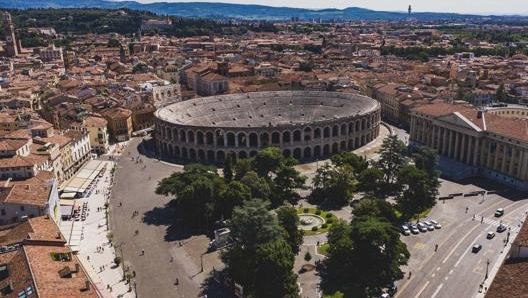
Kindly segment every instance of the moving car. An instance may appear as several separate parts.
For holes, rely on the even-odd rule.
[[[502,208],[498,208],[495,212],[495,217],[499,217],[503,215],[504,213],[504,209]]]
[[[423,222],[426,226],[429,231],[431,231],[435,230],[435,228],[433,224],[429,221],[425,220],[427,221],[423,221]]]
[[[501,233],[505,231],[507,228],[505,225],[501,224],[497,227],[497,232]]]
[[[401,227],[401,231],[403,235],[410,235],[411,233],[411,232],[408,226],[406,225],[402,225]]]
[[[427,227],[424,223],[420,222],[417,225],[418,228],[420,232],[426,232],[428,231]]]
[[[482,245],[480,244],[475,244],[472,248],[472,252],[474,253],[478,253],[482,248]]]
[[[434,225],[435,229],[441,229],[442,227],[442,225],[435,220],[431,220],[433,219],[429,220],[433,225]]]
[[[486,237],[487,239],[491,239],[495,237],[495,233],[490,231],[491,232],[488,232]]]

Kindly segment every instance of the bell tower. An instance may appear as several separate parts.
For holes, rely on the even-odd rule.
[[[3,28],[5,37],[6,49],[6,53],[8,57],[13,57],[18,56],[19,52],[19,50],[17,44],[14,27],[12,23],[11,16],[7,11],[3,15]]]

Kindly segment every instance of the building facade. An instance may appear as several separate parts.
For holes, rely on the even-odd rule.
[[[528,190],[528,125],[526,119],[528,115],[528,109],[522,107],[514,108],[509,106],[506,110],[496,109],[485,109],[479,110],[467,105],[456,105],[444,103],[435,103],[418,107],[412,110],[411,115],[410,141],[412,145],[425,145],[438,151],[439,155],[447,161],[440,164],[440,168],[445,175],[458,179],[479,175],[487,177],[509,186],[522,190]],[[514,111],[517,117],[506,117],[501,114]]]

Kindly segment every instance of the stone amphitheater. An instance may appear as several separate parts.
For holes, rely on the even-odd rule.
[[[172,104],[159,109],[155,112],[156,124],[156,132],[155,136],[158,153],[164,159],[176,161],[195,161],[209,163],[222,163],[228,154],[235,158],[244,158],[254,156],[259,149],[271,146],[276,146],[281,148],[285,156],[292,156],[301,161],[306,161],[324,158],[336,153],[357,149],[378,137],[380,126],[380,104],[372,98],[355,94],[314,91],[277,91],[271,92],[243,93],[199,98]]]

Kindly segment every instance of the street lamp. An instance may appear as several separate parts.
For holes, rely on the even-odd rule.
[[[488,277],[489,265],[490,262],[489,259],[487,259],[487,263],[486,270],[485,281]]]

